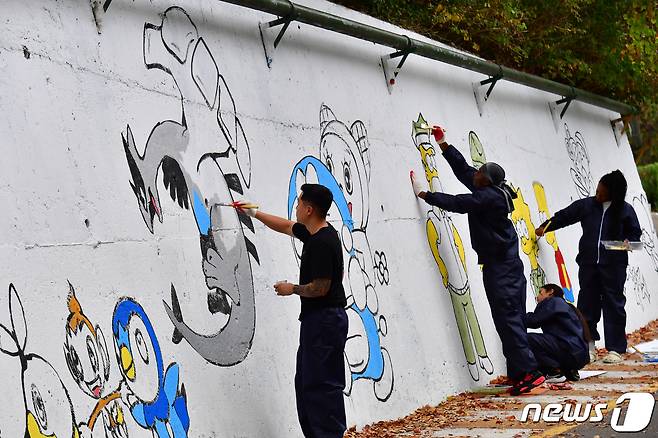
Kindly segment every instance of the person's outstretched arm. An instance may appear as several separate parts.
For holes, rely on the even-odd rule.
[[[430,192],[423,190],[423,185],[415,177],[415,173],[411,170],[410,177],[413,191],[416,196],[430,205],[435,206],[447,211],[458,213],[474,213],[483,210],[487,202],[487,195],[479,191],[469,194],[452,195],[440,192]]]
[[[293,236],[292,227],[296,223],[285,218],[270,214],[260,211],[256,205],[248,201],[240,201],[236,204],[236,208],[242,211],[249,216],[259,220],[260,221],[269,228],[277,232],[291,236]]]
[[[476,213],[479,211],[483,210],[484,200],[479,194],[466,194],[454,195],[438,192],[421,192],[418,196],[430,205],[435,206],[450,212],[465,214]]]
[[[547,232],[557,230],[581,221],[585,213],[585,203],[587,202],[587,198],[576,201],[554,214],[552,218],[547,220],[537,228],[535,232],[537,236],[542,236]]]
[[[526,313],[523,319],[524,323],[527,328],[539,328],[548,320],[555,317],[559,312],[557,308],[557,300],[562,298],[557,298],[553,297],[541,302],[536,306],[535,311]]]
[[[450,166],[458,180],[467,187],[470,191],[474,191],[475,187],[474,186],[473,177],[478,170],[468,164],[461,153],[453,146],[446,142],[445,133],[442,128],[436,126],[432,128],[432,133],[442,152],[444,157]]]

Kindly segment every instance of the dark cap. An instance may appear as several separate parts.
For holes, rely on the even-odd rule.
[[[487,162],[480,167],[480,171],[490,180],[493,185],[498,186],[505,181],[505,171],[501,166],[496,163],[492,162]]]

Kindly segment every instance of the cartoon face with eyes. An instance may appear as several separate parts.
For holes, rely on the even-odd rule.
[[[122,298],[115,307],[113,319],[113,333],[117,358],[121,372],[129,389],[137,399],[143,402],[150,402],[156,399],[163,382],[163,365],[161,351],[152,325],[143,308],[131,298]]]
[[[530,208],[524,199],[520,188],[516,188],[517,198],[513,200],[514,210],[511,215],[511,219],[515,227],[521,243],[521,247],[523,251],[529,258],[533,269],[537,268],[538,264],[537,258],[538,252],[536,241],[535,229],[531,219]]]
[[[83,312],[72,285],[69,282],[69,289],[68,304],[69,314],[66,325],[66,338],[64,348],[65,357],[70,373],[82,391],[95,399],[100,399],[105,393],[106,385],[110,375],[109,355],[107,349],[106,342],[102,331],[98,325],[94,326]]]
[[[20,360],[22,372],[21,381],[23,387],[25,406],[25,438],[79,438],[80,433],[75,419],[74,412],[68,392],[56,371],[49,362],[37,354],[25,352],[28,336],[28,329],[23,306],[14,285],[10,283],[9,290],[9,297],[10,325],[6,326],[0,323],[0,352]]]
[[[349,129],[343,122],[338,120],[332,111],[327,106],[322,105],[320,113],[320,125],[322,129],[320,148],[320,159],[334,176],[348,203],[348,207],[356,229],[366,229],[369,213],[369,189],[370,165],[368,149],[369,145],[365,125],[360,121],[355,121]]]

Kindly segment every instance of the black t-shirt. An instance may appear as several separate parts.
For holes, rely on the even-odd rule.
[[[314,298],[301,297],[301,309],[300,320],[308,312],[318,308],[337,307],[346,307],[346,298],[342,282],[343,278],[344,266],[341,243],[337,231],[329,224],[319,230],[314,234],[310,234],[307,228],[301,223],[295,223],[292,229],[293,235],[304,243],[301,258],[299,284],[303,285],[310,284],[313,280],[322,278],[331,280],[330,290],[325,296]]]

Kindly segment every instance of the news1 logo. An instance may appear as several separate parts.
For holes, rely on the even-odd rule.
[[[541,419],[548,423],[556,423],[562,421],[580,423],[586,422],[595,423],[602,422],[608,404],[604,403],[595,404],[589,403],[564,404],[551,403],[543,407],[537,403],[530,403],[524,407],[521,417],[521,422],[527,422],[530,416],[531,422],[537,422]],[[610,425],[615,432],[639,432],[646,428],[651,420],[655,402],[653,394],[648,393],[625,393],[617,399],[611,416]],[[623,420],[622,415],[624,402],[628,402]],[[530,412],[534,411],[531,418]]]

